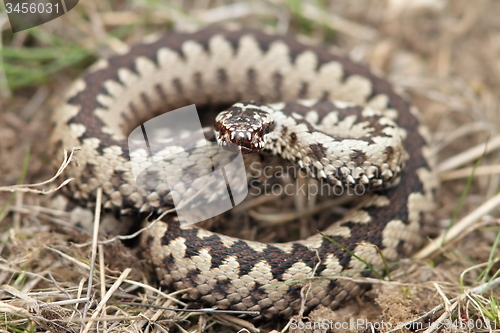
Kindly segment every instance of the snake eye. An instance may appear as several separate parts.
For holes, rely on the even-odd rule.
[[[265,126],[264,130],[264,134],[267,134],[274,130],[274,122],[270,122],[267,126]]]
[[[214,122],[214,127],[216,131],[223,133],[223,127],[221,123],[217,121]]]

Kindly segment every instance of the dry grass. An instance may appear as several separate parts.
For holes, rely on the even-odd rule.
[[[0,185],[7,186],[49,179],[54,173],[45,140],[50,130],[48,114],[62,99],[63,91],[74,78],[96,59],[120,51],[124,45],[140,41],[145,35],[161,31],[198,28],[211,23],[232,22],[276,31],[304,34],[317,41],[327,43],[358,60],[364,62],[405,90],[420,109],[433,134],[442,185],[437,197],[439,205],[435,224],[441,227],[455,225],[440,239],[418,254],[418,259],[403,262],[391,274],[392,282],[378,281],[367,295],[335,313],[321,309],[311,314],[310,322],[326,319],[342,322],[368,318],[372,323],[412,321],[438,306],[442,309],[428,315],[422,322],[435,322],[449,317],[463,323],[470,319],[484,320],[488,315],[500,317],[498,288],[486,293],[472,288],[495,280],[500,269],[497,245],[500,222],[498,208],[500,123],[499,109],[500,74],[500,4],[494,0],[414,1],[344,0],[331,2],[288,0],[250,1],[186,1],[168,5],[150,1],[108,1],[86,0],[65,16],[37,28],[12,35],[7,23],[2,26],[4,72],[0,74]],[[49,331],[54,332],[103,331],[150,332],[237,332],[241,329],[266,331],[281,330],[286,323],[256,323],[226,314],[175,312],[169,308],[185,306],[173,295],[158,289],[145,265],[130,248],[118,241],[102,244],[103,237],[75,228],[65,212],[47,209],[46,198],[39,195],[17,191],[0,193],[0,331],[19,332]],[[309,331],[288,325],[289,332]],[[127,304],[133,302],[151,305],[147,307]],[[451,327],[442,331],[467,331]],[[6,19],[0,14],[0,26]]]

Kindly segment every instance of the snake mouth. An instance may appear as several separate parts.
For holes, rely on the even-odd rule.
[[[222,146],[222,148],[230,152],[239,153],[241,152],[244,155],[254,153],[259,151],[256,151],[256,150],[248,148],[244,146],[240,146],[236,144],[231,143],[228,145]]]
[[[215,136],[218,143],[222,148],[228,151],[238,153],[247,154],[256,153],[261,151],[265,145],[265,142],[259,137],[257,137],[248,132],[245,133],[241,132],[237,133],[229,131],[219,130],[215,129]]]

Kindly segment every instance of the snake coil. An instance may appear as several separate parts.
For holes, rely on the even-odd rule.
[[[364,288],[347,278],[370,274],[363,262],[351,255],[355,254],[374,267],[382,267],[382,257],[391,262],[408,255],[420,247],[426,235],[422,231],[431,218],[436,182],[426,129],[419,120],[417,110],[402,98],[387,81],[374,75],[365,67],[333,53],[324,47],[304,44],[289,36],[276,36],[253,30],[212,27],[195,33],[169,33],[156,40],[132,47],[128,52],[97,63],[70,88],[66,101],[55,113],[54,143],[65,148],[80,147],[79,166],[71,166],[67,172],[76,180],[70,183],[70,195],[83,204],[93,203],[98,186],[104,190],[104,207],[126,214],[136,211],[164,210],[172,207],[172,199],[167,188],[147,193],[136,185],[132,174],[126,139],[129,129],[161,112],[189,105],[228,105],[242,101],[273,103],[278,131],[263,150],[281,156],[306,171],[310,176],[333,185],[352,187],[360,184],[376,190],[364,196],[358,205],[323,232],[330,240],[317,234],[307,239],[288,243],[266,244],[233,238],[192,226],[181,226],[174,218],[156,224],[141,235],[145,254],[155,268],[162,285],[177,289],[189,288],[187,298],[221,309],[257,310],[266,318],[277,316],[289,317],[302,308],[306,310],[321,305],[337,308],[344,300],[358,295]]]

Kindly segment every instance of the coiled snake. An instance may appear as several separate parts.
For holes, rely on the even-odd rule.
[[[142,234],[145,255],[155,267],[162,285],[179,289],[189,288],[187,295],[190,299],[223,309],[259,311],[265,317],[281,316],[288,317],[302,309],[308,310],[320,305],[336,308],[345,300],[359,294],[364,288],[347,278],[370,275],[365,263],[382,268],[383,258],[391,262],[408,255],[421,246],[425,236],[421,230],[430,219],[436,182],[427,141],[428,134],[418,119],[417,110],[396,93],[387,81],[373,75],[368,69],[322,47],[304,44],[289,36],[275,36],[251,30],[211,27],[193,34],[173,33],[131,48],[127,53],[99,62],[70,88],[66,103],[55,112],[55,126],[53,140],[60,148],[82,147],[77,156],[80,166],[70,166],[68,173],[77,179],[68,186],[72,197],[84,203],[93,202],[97,188],[102,186],[105,207],[126,214],[135,211],[148,211],[171,208],[172,202],[167,189],[148,193],[137,187],[131,174],[126,138],[130,129],[160,112],[188,105],[228,105],[242,101],[255,101],[236,104],[231,110],[254,109],[275,114],[270,138],[260,147],[265,152],[279,155],[300,167],[311,176],[331,185],[349,188],[360,186],[377,190],[368,195],[353,209],[323,232],[329,239],[317,234],[305,240],[278,244],[266,244],[232,238],[192,226],[182,226],[174,219],[155,225]],[[228,139],[230,135],[220,128],[217,136]]]

